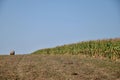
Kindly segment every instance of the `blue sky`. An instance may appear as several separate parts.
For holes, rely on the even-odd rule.
[[[72,43],[89,40],[101,39],[108,38],[113,38],[120,37],[120,1],[118,0],[0,0],[0,54],[9,54],[10,50],[11,50],[15,49],[16,53],[21,54],[30,53],[39,49],[58,46],[58,45],[62,45]]]

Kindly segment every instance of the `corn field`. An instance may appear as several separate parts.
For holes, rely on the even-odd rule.
[[[73,55],[77,54],[81,54],[90,56],[95,57],[101,57],[108,58],[114,60],[120,59],[120,38],[113,38],[115,39],[111,39],[97,40],[85,41],[77,43],[71,44],[60,46],[54,47],[56,48],[51,48],[43,49],[33,52],[33,54],[73,54]]]

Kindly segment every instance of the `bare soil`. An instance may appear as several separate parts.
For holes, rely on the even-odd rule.
[[[6,56],[4,55],[0,56],[0,80],[120,80],[120,62],[108,60],[106,59],[103,60],[98,58],[93,58],[80,55],[68,55],[70,54],[62,55],[46,55],[41,54],[37,55],[14,55],[10,56],[6,55]]]

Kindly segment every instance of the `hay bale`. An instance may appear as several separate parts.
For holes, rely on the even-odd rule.
[[[13,49],[10,53],[10,55],[15,55],[15,51]]]

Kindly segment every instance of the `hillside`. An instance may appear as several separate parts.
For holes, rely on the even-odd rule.
[[[26,55],[0,55],[0,80],[120,80],[120,38],[118,38],[114,39],[98,40],[82,42],[71,44],[60,46],[53,48],[44,49],[36,51],[34,53]]]
[[[42,49],[34,52],[31,54],[76,54],[74,55],[79,54],[95,57],[108,58],[113,60],[117,60],[120,59],[120,38],[113,38],[115,39],[111,39],[97,40],[85,41],[77,43],[70,44],[61,46],[56,46],[58,47],[52,48]]]

